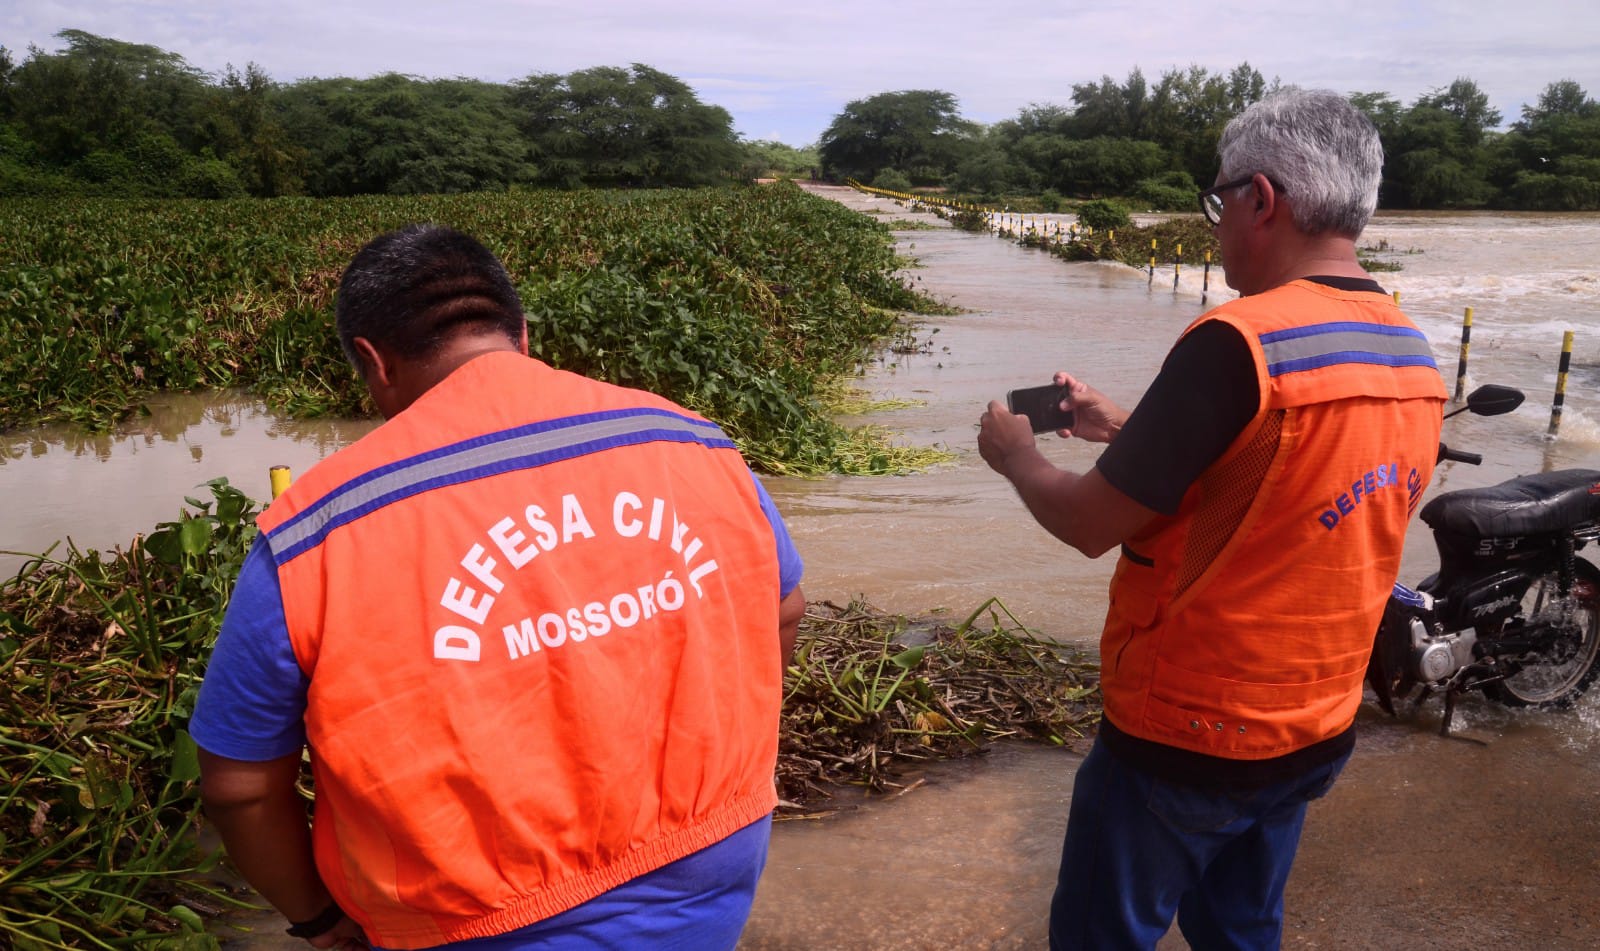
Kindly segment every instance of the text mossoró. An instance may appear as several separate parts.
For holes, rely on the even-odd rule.
[[[659,614],[683,609],[688,599],[703,597],[701,579],[718,568],[715,558],[701,557],[704,546],[659,496],[648,500],[624,490],[609,500],[610,529],[618,537],[667,543],[682,559],[686,577],[680,581],[672,570],[646,585],[598,593],[592,600],[525,617],[500,629],[510,660],[632,627]],[[559,518],[552,518],[541,505],[527,504],[519,521],[508,514],[484,531],[488,544],[475,543],[459,561],[460,572],[446,579],[439,605],[474,627],[453,622],[439,626],[433,634],[433,657],[446,660],[479,661],[481,653],[480,627],[486,622],[497,595],[505,589],[504,569],[516,570],[576,539],[594,539],[597,533],[576,493],[561,497]]]

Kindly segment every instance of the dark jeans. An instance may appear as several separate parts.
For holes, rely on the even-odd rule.
[[[1193,949],[1277,949],[1281,944],[1283,891],[1295,855],[1308,802],[1327,793],[1348,759],[1348,755],[1287,782],[1241,791],[1212,790],[1166,783],[1120,760],[1097,740],[1076,776],[1057,887],[1051,906],[1050,947],[1055,950],[1151,949],[1167,931],[1176,913],[1181,931]]]

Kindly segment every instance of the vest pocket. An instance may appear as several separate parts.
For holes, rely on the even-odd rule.
[[[1153,560],[1137,557],[1124,546],[1123,557],[1119,559],[1110,588],[1109,613],[1113,620],[1120,619],[1124,624],[1137,630],[1152,626],[1158,612],[1159,600],[1157,596],[1160,582]]]

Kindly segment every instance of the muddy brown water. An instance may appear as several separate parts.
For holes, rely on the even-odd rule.
[[[1034,526],[1008,486],[981,464],[972,442],[985,401],[1068,368],[1127,405],[1135,403],[1174,337],[1203,308],[1199,268],[1147,276],[1116,264],[1069,264],[991,237],[941,229],[897,234],[923,288],[966,309],[962,314],[928,319],[918,334],[927,352],[883,355],[859,381],[873,395],[921,403],[865,417],[913,444],[947,446],[956,459],[932,471],[906,477],[766,480],[807,562],[805,588],[812,599],[863,597],[883,609],[961,617],[993,595],[1031,627],[1052,637],[1092,644],[1098,630],[1113,559],[1086,560]],[[1451,739],[1437,737],[1438,702],[1401,721],[1363,706],[1359,750],[1331,795],[1313,807],[1287,894],[1286,948],[1600,948],[1600,748],[1600,697],[1563,714],[1515,712],[1469,697]],[[779,823],[743,948],[1040,948],[1079,751],[1018,744],[927,770],[904,796],[866,799],[845,792],[831,818]],[[1441,466],[1434,489],[1491,484],[1519,473],[1576,466],[1600,467],[1600,215],[1483,215],[1380,215],[1362,244],[1388,243],[1403,271],[1376,275],[1428,334],[1453,383],[1462,307],[1475,306],[1470,379],[1520,385],[1530,396],[1520,411],[1491,421],[1464,416],[1447,423],[1446,440],[1486,454],[1484,467]],[[91,438],[54,428],[0,437],[0,548],[34,552],[69,534],[81,545],[109,548],[173,515],[197,483],[221,474],[263,498],[268,465],[288,464],[297,472],[370,429],[370,423],[284,421],[243,397],[158,399],[151,416],[116,434]],[[1561,332],[1578,331],[1561,434],[1546,438]],[[242,922],[254,931],[230,934],[230,948],[300,948],[268,914]],[[1414,582],[1437,566],[1430,539],[1420,528],[1409,535],[1402,578]],[[885,219],[935,219],[842,189],[817,189]],[[1062,465],[1087,467],[1098,449],[1049,438],[1045,450]],[[1231,297],[1213,270],[1208,303]],[[1172,934],[1162,948],[1186,946]]]

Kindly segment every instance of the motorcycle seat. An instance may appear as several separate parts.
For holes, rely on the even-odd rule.
[[[1582,523],[1600,519],[1600,470],[1569,469],[1517,477],[1492,487],[1457,490],[1436,496],[1421,509],[1420,518],[1434,530],[1461,536],[1489,538],[1557,533]]]

